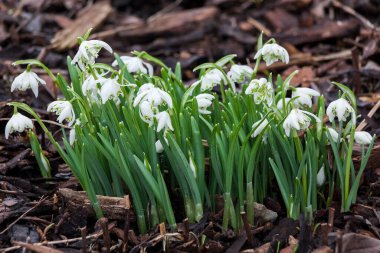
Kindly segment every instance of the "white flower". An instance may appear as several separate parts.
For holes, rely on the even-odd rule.
[[[164,148],[161,142],[159,141],[161,140],[157,140],[155,143],[155,148],[157,153],[162,153],[164,150]]]
[[[273,43],[271,44],[266,44],[255,54],[254,59],[256,59],[261,55],[266,63],[267,67],[268,66],[279,60],[280,60],[285,63],[288,64],[289,60],[289,55],[285,48],[282,47],[277,44]]]
[[[212,104],[213,99],[215,98],[213,95],[204,93],[205,94],[200,94],[195,97],[197,101],[199,113],[204,114],[210,114],[211,112],[207,110],[207,107],[211,106]]]
[[[174,130],[172,125],[170,116],[168,112],[164,111],[163,112],[159,112],[156,116],[158,123],[156,131],[159,132],[164,128],[166,132],[169,129],[173,131]]]
[[[338,139],[339,135],[337,131],[335,129],[331,128],[327,128],[328,131],[331,136],[331,137],[334,142],[338,142]]]
[[[48,105],[47,111],[51,112],[55,112],[58,116],[57,121],[60,123],[62,123],[64,119],[65,120],[68,122],[68,126],[70,126],[74,123],[75,119],[75,114],[71,103],[67,101],[54,101]]]
[[[97,94],[98,90],[97,83],[99,83],[99,80],[96,80],[93,75],[89,75],[83,82],[82,87],[82,93],[85,95],[90,95]]]
[[[355,112],[354,111],[353,107],[348,103],[348,101],[343,98],[338,99],[330,103],[326,110],[326,113],[329,118],[330,122],[334,121],[335,115],[338,119],[338,121],[346,121],[346,119],[350,114],[351,113]]]
[[[143,101],[147,101],[153,106],[158,106],[164,103],[164,102],[168,105],[169,109],[173,107],[173,104],[171,96],[166,92],[156,87],[155,88],[153,84],[149,83],[148,83],[141,86],[133,104],[134,107],[141,103]]]
[[[256,129],[252,135],[252,137],[255,137],[259,135],[265,128],[268,124],[269,123],[267,119],[263,119],[265,120],[260,120],[256,122],[252,125],[252,129],[253,129],[257,128]]]
[[[107,101],[108,100],[112,99],[117,105],[120,101],[118,95],[121,94],[122,94],[121,87],[117,80],[117,77],[110,79],[104,79],[100,82],[102,82],[102,86],[100,92],[101,99],[103,104],[105,104]]]
[[[125,56],[121,56],[120,58],[124,63],[129,73],[142,73],[150,75],[148,76],[153,76],[153,69],[152,65],[145,62],[141,59],[138,57]],[[112,63],[113,68],[114,66],[115,68],[118,64],[116,60]]]
[[[285,108],[286,106],[289,102],[291,99],[292,98],[284,98],[285,101],[284,101],[281,99],[277,102],[277,108],[280,110],[282,110],[284,105],[284,102],[285,102]]]
[[[19,90],[24,91],[30,88],[33,92],[36,98],[37,96],[38,98],[38,84],[40,83],[44,85],[46,84],[46,82],[40,78],[39,78],[37,74],[31,71],[26,70],[16,77],[13,82],[11,86],[11,93],[15,90]]]
[[[317,122],[320,122],[320,119],[318,118],[313,114],[309,112],[298,109],[293,109],[286,118],[283,123],[283,127],[287,136],[288,136],[289,138],[291,129],[300,130],[306,130],[309,126],[311,121],[310,116],[316,119]]]
[[[147,101],[142,101],[139,106],[140,118],[145,122],[149,124],[149,126],[152,126],[156,115],[158,112],[158,108],[153,106]]]
[[[318,187],[320,187],[325,183],[326,179],[324,168],[324,166],[322,166],[317,174],[317,183]]]
[[[268,105],[271,105],[273,101],[273,88],[271,83],[266,80],[268,79],[263,78],[259,78],[261,79],[256,79],[252,80],[245,91],[245,94],[250,95],[248,94],[253,94],[254,100],[255,103],[258,104],[262,103],[265,99]]]
[[[354,135],[354,139],[356,143],[363,145],[368,145],[372,142],[373,136],[371,136],[368,132],[364,131],[356,131]],[[347,136],[347,138],[350,138],[350,136]]]
[[[250,79],[253,73],[253,69],[250,67],[246,65],[240,65],[234,64],[236,65],[232,65],[230,70],[227,74],[227,75],[233,82],[240,83],[244,82],[246,78]]]
[[[311,107],[312,105],[312,96],[319,96],[320,94],[320,93],[312,89],[308,88],[295,88],[295,91],[293,91],[292,96],[292,98],[298,97],[294,100],[294,105],[297,107],[303,107],[303,106],[307,107]]]
[[[71,128],[73,129],[70,129],[69,134],[69,144],[72,145],[74,144],[76,137],[76,132],[75,128]]]
[[[201,80],[196,83],[197,85],[200,81],[201,85],[201,87],[200,89],[202,92],[207,90],[211,90],[216,86],[222,84],[222,83],[226,85],[228,83],[227,80],[221,71],[217,69],[213,69],[209,71],[203,76],[202,76]]]
[[[102,41],[98,40],[91,40],[87,41],[83,41],[80,45],[77,53],[74,57],[72,61],[73,64],[77,63],[81,70],[85,70],[85,66],[88,65],[93,65],[95,62],[95,60],[98,56],[99,51],[103,48],[107,50],[108,52],[112,53],[113,51],[111,47],[106,43]]]
[[[20,133],[28,129],[32,129],[33,127],[33,125],[32,120],[25,116],[20,113],[16,112],[10,119],[6,125],[5,130],[5,138],[8,139],[9,135],[10,134],[14,132],[20,132]]]

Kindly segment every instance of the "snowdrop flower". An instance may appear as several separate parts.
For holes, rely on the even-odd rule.
[[[40,78],[39,78],[37,74],[31,71],[26,70],[16,77],[13,82],[11,86],[11,93],[15,90],[19,90],[24,91],[30,88],[33,92],[36,98],[37,96],[38,98],[38,84],[40,83],[44,85],[46,84],[46,82]]]
[[[86,95],[92,95],[97,93],[98,91],[97,83],[99,83],[99,80],[96,80],[93,75],[89,75],[83,82],[82,87],[82,93]]]
[[[221,71],[217,69],[213,69],[209,71],[203,76],[202,76],[201,80],[196,83],[197,85],[200,81],[201,85],[200,91],[201,89],[202,93],[203,91],[212,90],[213,88],[214,87],[223,83],[223,84],[227,84],[227,80]]]
[[[169,129],[173,131],[174,130],[172,125],[170,116],[168,112],[164,111],[163,112],[159,112],[156,117],[158,122],[157,128],[156,131],[159,132],[164,128],[166,132]]]
[[[137,57],[125,56],[121,56],[120,58],[124,63],[129,73],[139,73],[148,74],[149,76],[153,76],[153,68],[151,64],[144,62],[141,58]],[[114,66],[115,68],[118,64],[116,60],[112,63],[113,68]]]
[[[354,135],[354,139],[356,143],[363,145],[368,145],[372,142],[373,136],[371,136],[368,132],[364,131],[356,131]],[[347,138],[350,138],[350,136],[347,136]]]
[[[319,96],[320,94],[320,93],[312,89],[308,88],[295,88],[295,89],[292,94],[292,98],[298,97],[294,100],[294,105],[297,107],[311,107],[312,105],[312,96]]]
[[[16,112],[10,119],[6,125],[5,130],[5,138],[8,139],[9,135],[10,134],[14,132],[20,132],[20,133],[28,129],[32,129],[33,127],[33,125],[32,120],[25,116],[20,113]]]
[[[253,129],[257,128],[256,129],[252,135],[252,137],[255,137],[259,135],[266,127],[269,123],[267,119],[263,119],[265,120],[260,120],[256,122],[252,125],[252,129]]]
[[[282,47],[277,44],[273,43],[271,44],[266,44],[255,54],[254,59],[256,59],[261,55],[266,63],[267,67],[268,66],[279,60],[280,60],[285,63],[288,64],[289,60],[289,55],[285,48]]]
[[[205,94],[200,94],[195,97],[197,101],[199,112],[199,113],[204,114],[211,114],[211,112],[207,110],[207,106],[208,107],[212,105],[212,101],[215,97],[213,95],[204,93]]]
[[[227,74],[227,75],[233,82],[240,83],[244,82],[246,78],[250,79],[253,73],[253,69],[250,67],[246,65],[240,65],[234,64],[236,65],[232,65],[230,70]]]
[[[334,142],[338,142],[338,139],[339,135],[337,131],[335,129],[331,128],[327,128],[328,131],[331,136],[331,137]]]
[[[348,101],[343,98],[340,98],[330,103],[326,110],[326,113],[329,118],[330,122],[332,122],[336,116],[338,119],[338,121],[346,121],[346,119],[350,114],[351,113],[355,112],[354,111],[353,107],[348,103]]]
[[[72,61],[73,64],[77,63],[81,70],[85,70],[85,66],[88,65],[93,65],[95,62],[95,60],[98,56],[99,51],[103,48],[107,50],[108,52],[112,53],[113,51],[111,47],[106,43],[102,41],[98,40],[91,40],[87,41],[83,41],[80,45],[78,51],[74,57]]]
[[[70,126],[74,123],[75,119],[75,114],[72,105],[69,101],[54,101],[48,105],[47,111],[56,113],[56,115],[58,115],[57,121],[62,124],[62,123],[65,119],[68,123],[68,126]]]
[[[155,148],[157,153],[162,153],[164,150],[164,148],[161,142],[159,141],[161,140],[157,140],[155,143]]]
[[[320,187],[325,183],[326,179],[324,168],[324,166],[322,166],[317,174],[317,186]]]
[[[105,104],[108,100],[112,99],[117,105],[120,101],[118,97],[119,94],[122,94],[121,87],[117,80],[116,76],[115,78],[110,79],[106,79],[102,80],[102,86],[100,92],[101,99],[103,104]]]
[[[137,95],[134,101],[133,107],[134,106],[135,107],[143,101],[148,101],[151,105],[156,106],[158,106],[164,103],[166,103],[170,109],[171,108],[173,107],[173,104],[171,96],[166,92],[156,87],[155,88],[153,84],[149,83],[148,83],[141,86]]]
[[[277,105],[276,105],[279,110],[282,110],[283,108],[283,104],[284,104],[283,102],[285,102],[285,106],[288,104],[291,99],[292,98],[284,98],[285,101],[283,101],[281,98],[277,103]]]
[[[79,119],[78,118],[75,122],[75,124],[73,128],[71,130],[70,128],[69,135],[69,144],[72,146],[74,143],[76,139],[76,134],[75,125],[79,125],[79,127],[81,123]]]
[[[289,138],[291,129],[300,130],[304,130],[308,128],[310,124],[311,119],[309,118],[311,117],[315,118],[317,122],[320,122],[320,119],[318,118],[313,114],[309,112],[298,109],[293,109],[286,118],[283,123],[283,127],[287,136],[288,136]]]
[[[139,107],[140,117],[143,121],[149,124],[149,126],[152,126],[154,121],[153,121],[155,117],[158,112],[158,108],[153,106],[147,101],[142,101]]]
[[[273,101],[273,90],[272,83],[268,82],[266,78],[259,78],[261,79],[256,79],[252,80],[245,91],[245,94],[249,95],[253,93],[254,101],[257,105],[258,104],[262,103],[265,99],[268,105],[271,105]]]

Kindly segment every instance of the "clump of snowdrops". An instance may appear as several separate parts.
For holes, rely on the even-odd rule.
[[[179,63],[173,71],[161,61],[145,52],[132,52],[132,56],[120,56],[115,53],[115,61],[110,65],[96,62],[97,54],[103,49],[112,54],[112,48],[104,41],[88,40],[88,33],[79,39],[80,47],[74,58],[66,58],[71,81],[67,82],[60,74],[55,75],[41,62],[34,60],[18,60],[14,65],[26,65],[26,71],[15,78],[11,91],[31,89],[37,98],[39,85],[46,84],[30,69],[43,68],[62,92],[62,97],[47,106],[48,111],[56,114],[58,123],[62,126],[62,138],[55,139],[39,115],[24,103],[12,102],[14,114],[6,126],[5,134],[7,139],[11,133],[29,131],[31,144],[42,173],[45,177],[50,177],[50,165],[43,153],[34,129],[33,121],[23,114],[28,113],[40,126],[88,195],[98,216],[103,215],[96,195],[122,196],[126,194],[131,195],[139,229],[141,233],[161,222],[167,222],[172,228],[176,228],[173,199],[180,196],[186,217],[192,222],[199,221],[202,217],[205,209],[215,210],[215,196],[222,195],[224,200],[223,227],[231,226],[235,229],[242,227],[241,212],[247,212],[249,222],[253,225],[253,202],[261,202],[278,188],[289,217],[296,218],[301,214],[310,214],[318,208],[327,207],[332,203],[335,189],[340,191],[341,211],[347,211],[355,201],[360,179],[369,157],[375,137],[366,132],[356,132],[356,99],[352,91],[342,84],[335,83],[340,89],[339,98],[325,107],[324,97],[317,91],[309,88],[296,88],[289,85],[297,70],[284,80],[279,76],[257,77],[258,66],[263,59],[268,66],[277,61],[289,62],[288,52],[272,38],[263,45],[262,36],[259,37],[254,67],[234,63],[235,55],[228,55],[214,63],[204,63],[193,70],[199,73],[199,79],[190,86],[184,86]],[[352,150],[355,142],[362,146],[362,156],[359,169],[355,170],[352,160]],[[159,74],[154,76],[154,66]]]

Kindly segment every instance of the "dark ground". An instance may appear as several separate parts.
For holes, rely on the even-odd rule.
[[[268,68],[263,65],[260,70],[288,75],[295,69],[301,70],[293,80],[293,84],[320,90],[329,101],[335,99],[337,92],[330,82],[337,81],[346,84],[354,90],[358,98],[359,110],[366,122],[364,130],[380,135],[380,113],[375,111],[380,105],[380,0],[313,0],[243,1],[221,0],[145,1],[123,0],[104,1],[66,0],[31,0],[17,1],[1,0],[0,5],[0,118],[11,117],[12,109],[5,104],[11,100],[22,100],[36,108],[41,115],[49,116],[44,110],[47,103],[54,99],[56,91],[46,74],[40,74],[49,83],[36,101],[30,92],[10,94],[10,83],[21,70],[10,65],[17,59],[38,58],[57,73],[66,74],[66,55],[74,56],[77,48],[75,38],[94,26],[92,38],[104,40],[117,52],[122,55],[134,50],[145,50],[172,66],[179,60],[183,68],[184,78],[189,82],[196,77],[192,69],[200,63],[214,61],[227,54],[236,53],[241,63],[249,63],[252,59],[258,34],[262,30],[267,38],[274,37],[289,51],[291,60],[289,65],[275,64]],[[42,180],[26,139],[22,137],[6,140],[2,134],[6,121],[0,119],[0,247],[5,252],[17,250],[21,245],[37,252],[54,252],[52,248],[31,243],[43,242],[54,246],[57,252],[79,252],[89,247],[95,251],[110,247],[117,252],[122,251],[123,245],[133,253],[145,249],[149,252],[162,251],[162,241],[166,240],[171,252],[276,252],[278,244],[282,252],[292,252],[292,245],[299,243],[299,252],[333,252],[380,252],[380,169],[379,165],[380,147],[378,140],[360,188],[358,204],[353,207],[350,213],[341,214],[332,210],[322,210],[316,213],[313,227],[302,221],[297,222],[283,218],[284,211],[277,201],[269,198],[265,204],[268,208],[278,212],[281,218],[273,223],[258,224],[253,228],[254,240],[248,243],[246,233],[223,232],[218,224],[220,214],[209,213],[202,222],[188,228],[186,222],[179,224],[179,230],[167,235],[161,226],[147,235],[140,236],[134,233],[133,213],[125,210],[125,202],[103,204],[110,209],[109,221],[95,220],[84,200],[77,194],[70,194],[57,190],[64,188],[80,190],[78,184],[48,144],[45,151],[52,164],[54,177],[50,180]],[[100,61],[112,62],[110,55],[102,56]],[[66,244],[64,240],[73,238],[72,242]]]

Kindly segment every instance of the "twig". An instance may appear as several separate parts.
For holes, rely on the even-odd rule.
[[[248,18],[247,22],[254,26],[255,28],[261,32],[263,32],[263,34],[269,37],[273,35],[272,34],[270,30],[260,22],[253,18]]]
[[[186,243],[189,239],[189,222],[188,218],[186,218],[183,220],[184,228],[184,239]]]
[[[87,231],[86,227],[82,227],[84,228],[80,228],[81,235],[82,241],[82,253],[86,253],[87,251],[87,241],[86,237]]]
[[[334,0],[332,0],[332,4],[336,7],[353,16],[356,18],[367,28],[374,30],[378,32],[380,31],[380,28],[371,23],[370,21],[360,14],[350,7],[345,5],[344,5],[338,1]]]
[[[2,174],[6,174],[6,172],[10,169],[12,169],[17,166],[16,165],[30,153],[31,150],[32,149],[28,148],[27,149],[21,152],[15,156],[10,160],[8,162],[1,164],[0,165],[0,173]]]
[[[334,223],[334,219],[335,209],[331,207],[332,208],[329,208],[328,224],[328,228],[329,228],[328,232],[329,234],[332,230]]]
[[[45,197],[40,199],[36,204],[37,205],[35,205],[29,209],[24,213],[20,216],[14,221],[3,230],[0,234],[1,235],[5,233],[7,231],[15,224],[21,219],[24,217],[30,212],[36,208],[45,201],[48,197],[48,196]]]
[[[99,219],[99,222],[102,228],[103,232],[103,238],[104,246],[106,250],[107,253],[110,253],[111,244],[110,240],[110,236],[108,228],[108,219],[104,217],[103,217]]]
[[[372,118],[375,113],[380,107],[380,99],[369,112],[367,116],[368,118]],[[367,124],[366,119],[363,119],[356,129],[356,131],[362,131]]]
[[[35,252],[44,253],[63,253],[63,251],[41,245],[37,245],[23,242],[17,241],[13,241],[12,244],[14,244],[18,246],[22,247]]]
[[[123,239],[122,252],[125,253],[127,252],[128,246],[128,235],[130,220],[129,218],[130,214],[130,204],[129,195],[125,195],[127,196],[124,196],[125,202],[125,206],[126,210],[125,219],[123,235],[124,238]]]

